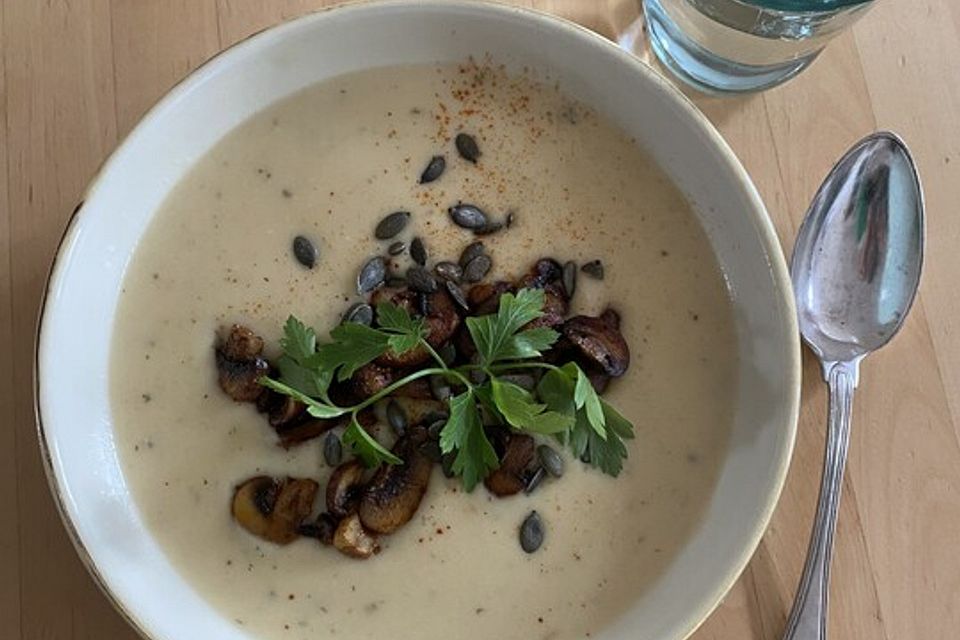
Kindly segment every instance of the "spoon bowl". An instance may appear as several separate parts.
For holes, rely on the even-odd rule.
[[[900,328],[913,302],[920,278],[924,245],[924,224],[922,192],[914,162],[901,138],[890,132],[878,132],[863,139],[844,155],[827,177],[813,200],[798,236],[791,265],[801,332],[806,343],[828,365],[835,362],[857,360],[886,344]]]

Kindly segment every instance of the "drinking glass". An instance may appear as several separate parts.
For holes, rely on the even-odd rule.
[[[756,91],[782,83],[806,68],[817,56],[829,40],[865,13],[873,0],[642,0],[650,45],[658,59],[678,77],[702,91],[717,93],[732,93]]]

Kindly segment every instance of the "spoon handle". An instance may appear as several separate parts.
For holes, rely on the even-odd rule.
[[[856,385],[858,362],[840,362],[832,365],[825,373],[829,388],[829,418],[824,465],[816,516],[803,572],[783,638],[785,640],[826,640],[829,573],[834,533],[840,501],[844,469],[847,456],[854,389]]]

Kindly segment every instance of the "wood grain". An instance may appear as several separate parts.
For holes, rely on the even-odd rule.
[[[960,179],[960,4],[949,0],[882,2],[853,29],[833,43],[811,69],[787,85],[762,94],[729,100],[689,94],[724,134],[753,177],[769,209],[784,247],[789,249],[808,201],[834,160],[858,137],[878,127],[897,129],[911,145],[923,174],[929,217],[928,256],[921,297],[902,335],[887,349],[867,361],[858,393],[833,574],[830,633],[847,639],[952,638],[960,627],[960,556],[955,539],[960,523],[960,303],[952,288],[960,269]],[[108,152],[165,90],[214,53],[258,30],[330,4],[321,0],[3,0],[0,4],[0,342],[0,416],[7,428],[0,431],[0,502],[13,517],[0,518],[0,634],[15,640],[131,639],[137,637],[110,608],[79,564],[49,497],[37,450],[30,385],[35,318],[46,271],[65,221],[86,183]],[[800,572],[815,504],[825,431],[826,397],[815,362],[805,355],[803,401],[796,452],[782,498],[766,536],[742,578],[695,637],[699,640],[776,640],[780,636]],[[586,3],[576,0],[529,0],[523,4],[563,14],[611,38],[637,15],[633,0]]]

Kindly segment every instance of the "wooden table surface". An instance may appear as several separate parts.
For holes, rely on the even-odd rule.
[[[928,254],[920,297],[903,332],[889,347],[866,362],[858,392],[833,571],[830,629],[835,638],[876,640],[960,638],[960,298],[955,289],[960,272],[960,3],[955,0],[884,0],[853,29],[834,42],[811,69],[786,86],[755,96],[733,99],[694,98],[729,141],[756,182],[788,250],[811,195],[834,160],[859,137],[880,127],[899,131],[914,151],[924,181],[928,218]],[[96,168],[157,98],[202,61],[254,31],[326,4],[319,0],[0,0],[0,354],[0,503],[6,511],[0,519],[0,636],[14,640],[135,639],[98,590],[76,557],[48,493],[35,438],[31,376],[37,308],[48,266],[67,217]],[[747,571],[695,638],[776,640],[780,636],[799,575],[815,504],[825,433],[825,391],[812,358],[805,354],[802,409],[797,446],[786,487],[771,525]],[[561,13],[610,36],[637,16],[632,0],[531,0],[527,4]]]

